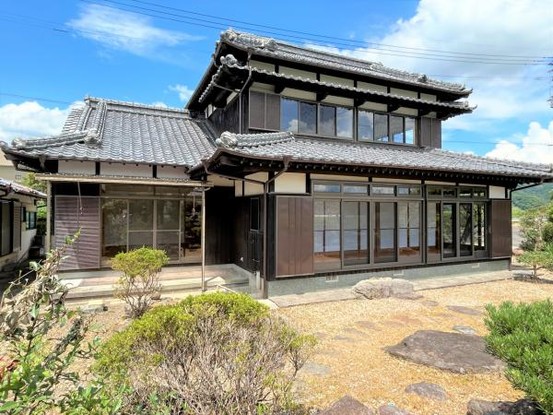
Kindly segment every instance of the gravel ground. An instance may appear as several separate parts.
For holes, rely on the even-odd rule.
[[[515,400],[522,397],[522,393],[513,389],[510,384],[502,374],[479,374],[463,375],[446,372],[392,357],[383,350],[386,346],[395,345],[404,338],[418,330],[430,330],[453,331],[454,326],[470,326],[480,335],[485,335],[484,314],[471,315],[451,310],[447,306],[462,306],[483,312],[487,303],[498,304],[506,300],[529,302],[553,297],[553,284],[545,284],[508,280],[458,287],[421,291],[423,298],[415,300],[385,299],[379,300],[350,300],[308,305],[275,310],[298,329],[318,336],[319,343],[315,353],[301,372],[298,381],[298,392],[303,402],[317,408],[324,408],[348,393],[374,410],[381,405],[391,403],[420,415],[438,414],[442,415],[466,413],[467,402],[472,398],[491,400]],[[446,390],[448,397],[446,401],[435,401],[405,392],[407,385],[421,382],[437,383]]]

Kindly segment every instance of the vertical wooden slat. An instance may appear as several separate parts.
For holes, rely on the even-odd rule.
[[[512,254],[512,237],[511,214],[511,200],[492,200],[491,203],[490,213],[491,247],[491,258],[506,257],[510,257]]]
[[[17,250],[21,248],[21,228],[22,230],[21,223],[21,203],[15,202],[14,201],[13,212],[13,250]]]

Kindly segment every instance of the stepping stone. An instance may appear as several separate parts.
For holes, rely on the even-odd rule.
[[[452,311],[464,314],[478,316],[483,314],[481,311],[471,308],[463,306],[457,306],[453,305],[451,306],[447,306],[448,309]]]
[[[544,415],[544,412],[540,410],[537,404],[526,399],[522,399],[515,402],[510,402],[500,401],[494,402],[477,399],[471,399],[468,404],[467,409],[467,415]]]
[[[436,400],[443,401],[447,399],[447,395],[445,391],[441,386],[435,384],[424,382],[413,384],[406,387],[405,392],[409,393],[413,393],[425,398]]]
[[[426,300],[421,303],[424,305],[430,307],[435,307],[439,305],[439,302],[432,300]]]
[[[378,330],[378,329],[374,323],[369,321],[358,321],[354,323],[359,327],[366,329],[374,330]]]
[[[391,404],[387,404],[382,406],[378,408],[378,414],[381,415],[414,415],[412,413],[397,407],[395,405]]]
[[[374,412],[357,400],[347,395],[334,403],[328,408],[318,413],[318,415],[374,415]]]
[[[469,335],[475,335],[477,334],[476,330],[469,326],[457,325],[453,327],[453,330],[459,333]]]
[[[351,338],[346,336],[338,335],[333,337],[333,340],[348,342],[352,342],[355,341]]]
[[[396,345],[388,347],[384,350],[393,355],[417,363],[456,373],[486,373],[503,371],[504,363],[487,352],[485,341],[479,336],[428,330],[415,332]]]
[[[79,306],[80,311],[84,314],[95,314],[101,312],[107,311],[108,309],[103,300],[91,300],[86,304],[80,307]]]

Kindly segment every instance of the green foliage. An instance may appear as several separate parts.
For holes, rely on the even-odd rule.
[[[11,284],[2,296],[0,304],[0,335],[2,355],[0,355],[0,413],[9,414],[40,414],[56,407],[64,413],[75,413],[67,403],[75,397],[81,396],[83,403],[88,399],[81,393],[84,389],[79,386],[79,375],[70,368],[76,358],[91,356],[96,345],[83,341],[89,327],[89,321],[79,314],[68,310],[65,306],[65,298],[69,289],[58,280],[58,269],[67,245],[47,254],[46,260],[41,263],[31,263],[37,277],[30,283],[23,277]],[[56,390],[62,381],[67,394],[56,397]],[[68,244],[72,244],[78,235],[73,238],[68,238]],[[98,389],[87,392],[90,398]],[[55,329],[58,334],[55,338],[52,333]],[[89,411],[88,413],[108,413]]]
[[[553,415],[553,318],[553,303],[549,300],[530,304],[514,304],[510,302],[504,303],[497,307],[490,305],[486,307],[488,314],[485,321],[490,333],[486,338],[487,344],[492,353],[507,363],[506,375],[515,388],[522,390],[532,399],[538,403],[546,414]]]
[[[138,317],[142,315],[150,308],[153,297],[159,293],[161,289],[158,275],[162,267],[168,263],[168,257],[164,251],[146,247],[142,247],[125,253],[118,253],[112,261],[112,268],[123,273],[115,285],[115,296],[123,300],[128,306],[131,317]]]
[[[548,242],[551,237],[553,222],[553,201],[547,205],[526,211],[521,217],[521,233],[523,240],[521,247],[525,250],[539,250],[543,249],[543,245]]]
[[[27,173],[27,175],[26,173],[21,182],[23,185],[38,191],[45,193],[47,192],[47,186],[45,181],[38,180],[35,173],[31,172]]]
[[[314,337],[301,335],[280,320],[271,316],[268,308],[244,294],[211,293],[198,296],[190,296],[176,304],[155,307],[133,322],[124,330],[114,335],[101,348],[94,370],[115,385],[124,385],[132,390],[125,411],[134,413],[233,414],[271,414],[283,409],[290,410],[296,407],[291,398],[291,383],[297,372],[304,365],[308,352],[314,347]]]
[[[553,194],[553,183],[548,183],[518,191],[513,192],[513,206],[514,206],[524,211],[526,210],[538,208],[546,204],[552,200]]]

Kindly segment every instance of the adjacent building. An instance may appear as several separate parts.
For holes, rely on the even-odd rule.
[[[228,30],[221,35],[212,59],[185,110],[169,109],[89,97],[82,107],[73,110],[59,136],[16,141],[1,148],[20,169],[36,171],[48,182],[50,214],[48,225],[50,245],[60,244],[66,236],[81,227],[81,235],[64,267],[74,269],[105,268],[116,253],[145,245],[166,250],[173,263],[235,264],[259,277],[264,296],[346,286],[373,275],[401,276],[405,278],[507,269],[511,258],[510,195],[514,188],[553,180],[552,167],[489,159],[442,150],[441,123],[446,119],[473,111],[466,99],[472,91],[462,85],[450,83],[364,61],[300,47],[265,37]]]

